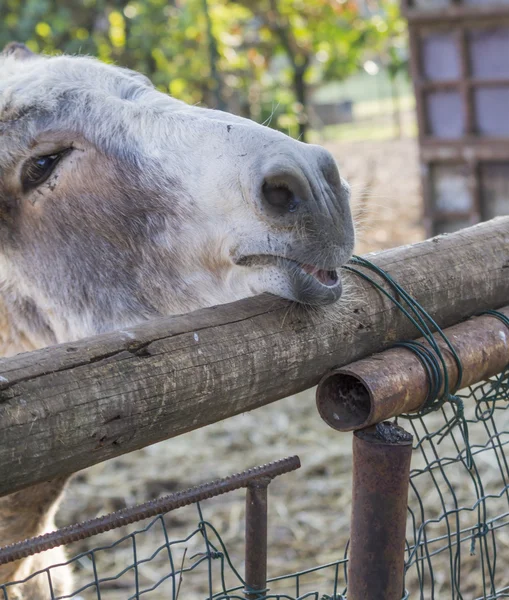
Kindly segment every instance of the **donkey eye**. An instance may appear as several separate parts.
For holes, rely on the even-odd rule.
[[[29,160],[24,166],[22,174],[22,183],[25,191],[38,186],[45,182],[49,177],[58,163],[67,151],[67,150],[61,152],[43,156],[36,157]]]

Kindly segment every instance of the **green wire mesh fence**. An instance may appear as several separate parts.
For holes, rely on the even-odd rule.
[[[445,405],[438,413],[410,422],[416,442],[413,457],[410,484],[406,569],[407,588],[412,590],[414,598],[491,599],[509,597],[509,453],[506,448],[509,442],[509,368],[488,382],[483,382],[459,394],[463,402],[468,436],[458,427],[457,410],[453,405]]]
[[[509,597],[509,456],[506,448],[509,443],[509,369],[496,377],[462,392],[469,435],[467,444],[458,425],[456,407],[447,404],[438,412],[409,422],[415,438],[410,486],[405,564],[407,597],[423,599],[492,599]],[[51,580],[62,566],[58,565],[31,575],[23,584],[0,584],[0,599],[13,600],[12,589],[21,590],[36,578],[45,578],[48,599],[67,598],[97,600],[152,598],[229,600],[246,598],[246,584],[218,531],[202,516],[207,502],[197,505],[197,526],[183,539],[172,540],[167,514],[155,517],[143,528],[134,530],[114,543],[82,552],[69,561],[76,572],[76,588],[70,594],[56,596]],[[292,573],[269,578],[266,592],[250,596],[259,599],[288,599],[338,600],[347,596],[348,543],[344,553],[334,562]],[[130,548],[130,560],[123,559],[117,570],[102,573],[100,554]],[[138,549],[139,538],[149,532],[161,542],[147,555]],[[148,573],[155,570],[166,573],[155,581]]]
[[[57,595],[53,592],[52,577],[62,565],[56,565],[33,574],[22,583],[14,582],[0,586],[0,598],[19,598],[10,594],[10,589],[15,587],[23,593],[23,587],[38,577],[44,578],[47,583],[47,598],[53,600],[68,598],[89,600],[118,598],[124,600],[134,600],[138,598],[168,598],[174,600],[185,598],[207,598],[215,600],[246,599],[246,584],[230,558],[228,551],[219,533],[212,524],[204,520],[201,505],[197,504],[197,527],[182,539],[170,540],[170,527],[163,515],[156,517],[145,527],[132,532],[110,545],[97,547],[77,555],[67,563],[74,566],[77,579],[82,581],[71,594]],[[333,584],[331,595],[321,594],[317,591],[300,594],[299,589],[306,586],[306,578],[318,571],[330,571],[330,579],[339,579],[339,569],[347,562],[343,560],[300,572],[273,578],[267,583],[287,587],[287,593],[267,594],[254,596],[261,599],[309,599],[341,598],[337,591],[338,586]],[[132,550],[132,559],[115,573],[102,574],[100,569],[101,553],[112,552],[127,544]],[[142,556],[138,551],[137,540],[147,532],[155,533],[162,543],[148,556]],[[160,571],[162,562],[166,563],[167,573],[153,583],[144,571],[152,563]],[[227,581],[236,581],[238,585],[228,586]],[[191,555],[188,549],[191,545],[194,549]]]

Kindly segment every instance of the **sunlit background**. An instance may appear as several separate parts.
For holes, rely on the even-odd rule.
[[[327,138],[384,138],[414,132],[413,120],[405,117],[413,103],[407,71],[407,29],[396,0],[239,0],[155,0],[123,1],[83,0],[79,2],[63,2],[55,0],[30,0],[24,3],[8,0],[0,3],[0,42],[23,41],[35,52],[89,54],[143,72],[162,90],[189,103],[198,103],[228,111],[266,123],[295,137],[314,138],[316,132]],[[393,117],[376,123],[371,122],[375,116]]]
[[[24,42],[35,52],[86,54],[143,72],[159,89],[187,102],[226,110],[278,129],[300,140],[324,144],[334,155],[351,185],[358,230],[358,252],[383,248],[424,238],[422,207],[417,160],[416,123],[412,85],[408,72],[407,27],[397,0],[130,0],[82,0],[78,3],[55,0],[5,0],[0,3],[0,45],[13,40]]]

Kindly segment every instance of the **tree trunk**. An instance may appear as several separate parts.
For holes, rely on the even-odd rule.
[[[326,372],[392,346],[396,341],[414,338],[419,335],[404,314],[370,284],[354,274],[344,272],[345,285],[350,291],[348,300],[333,311],[310,315],[289,303],[267,295],[180,316],[148,322],[137,327],[0,360],[0,495],[54,478],[272,402],[316,385]],[[502,217],[459,232],[368,256],[370,260],[390,273],[444,328],[482,310],[496,308],[509,304],[509,217]]]
[[[222,79],[218,69],[219,57],[220,59],[217,42],[213,32],[212,23],[208,4],[208,0],[202,0],[204,14],[206,21],[209,50],[209,63],[212,86],[212,91],[215,102],[215,108],[219,110],[226,111],[227,107],[224,97]]]
[[[309,63],[310,62],[306,60],[303,66],[294,66],[293,85],[297,101],[302,107],[302,111],[299,116],[299,137],[300,141],[306,142],[308,127],[307,93],[305,78]]]
[[[307,92],[305,80],[305,76],[310,64],[310,57],[300,52],[299,51],[292,32],[290,22],[282,17],[278,7],[277,0],[271,0],[272,22],[269,17],[268,25],[278,33],[281,44],[285,50],[293,70],[293,87],[297,102],[302,105],[302,111],[299,117],[299,140],[306,141],[308,126],[307,101]]]

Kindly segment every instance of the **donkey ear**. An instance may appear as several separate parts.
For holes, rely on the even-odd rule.
[[[3,56],[13,56],[17,59],[24,60],[32,58],[37,55],[34,53],[24,44],[16,42],[11,42],[5,47],[2,53]]]

